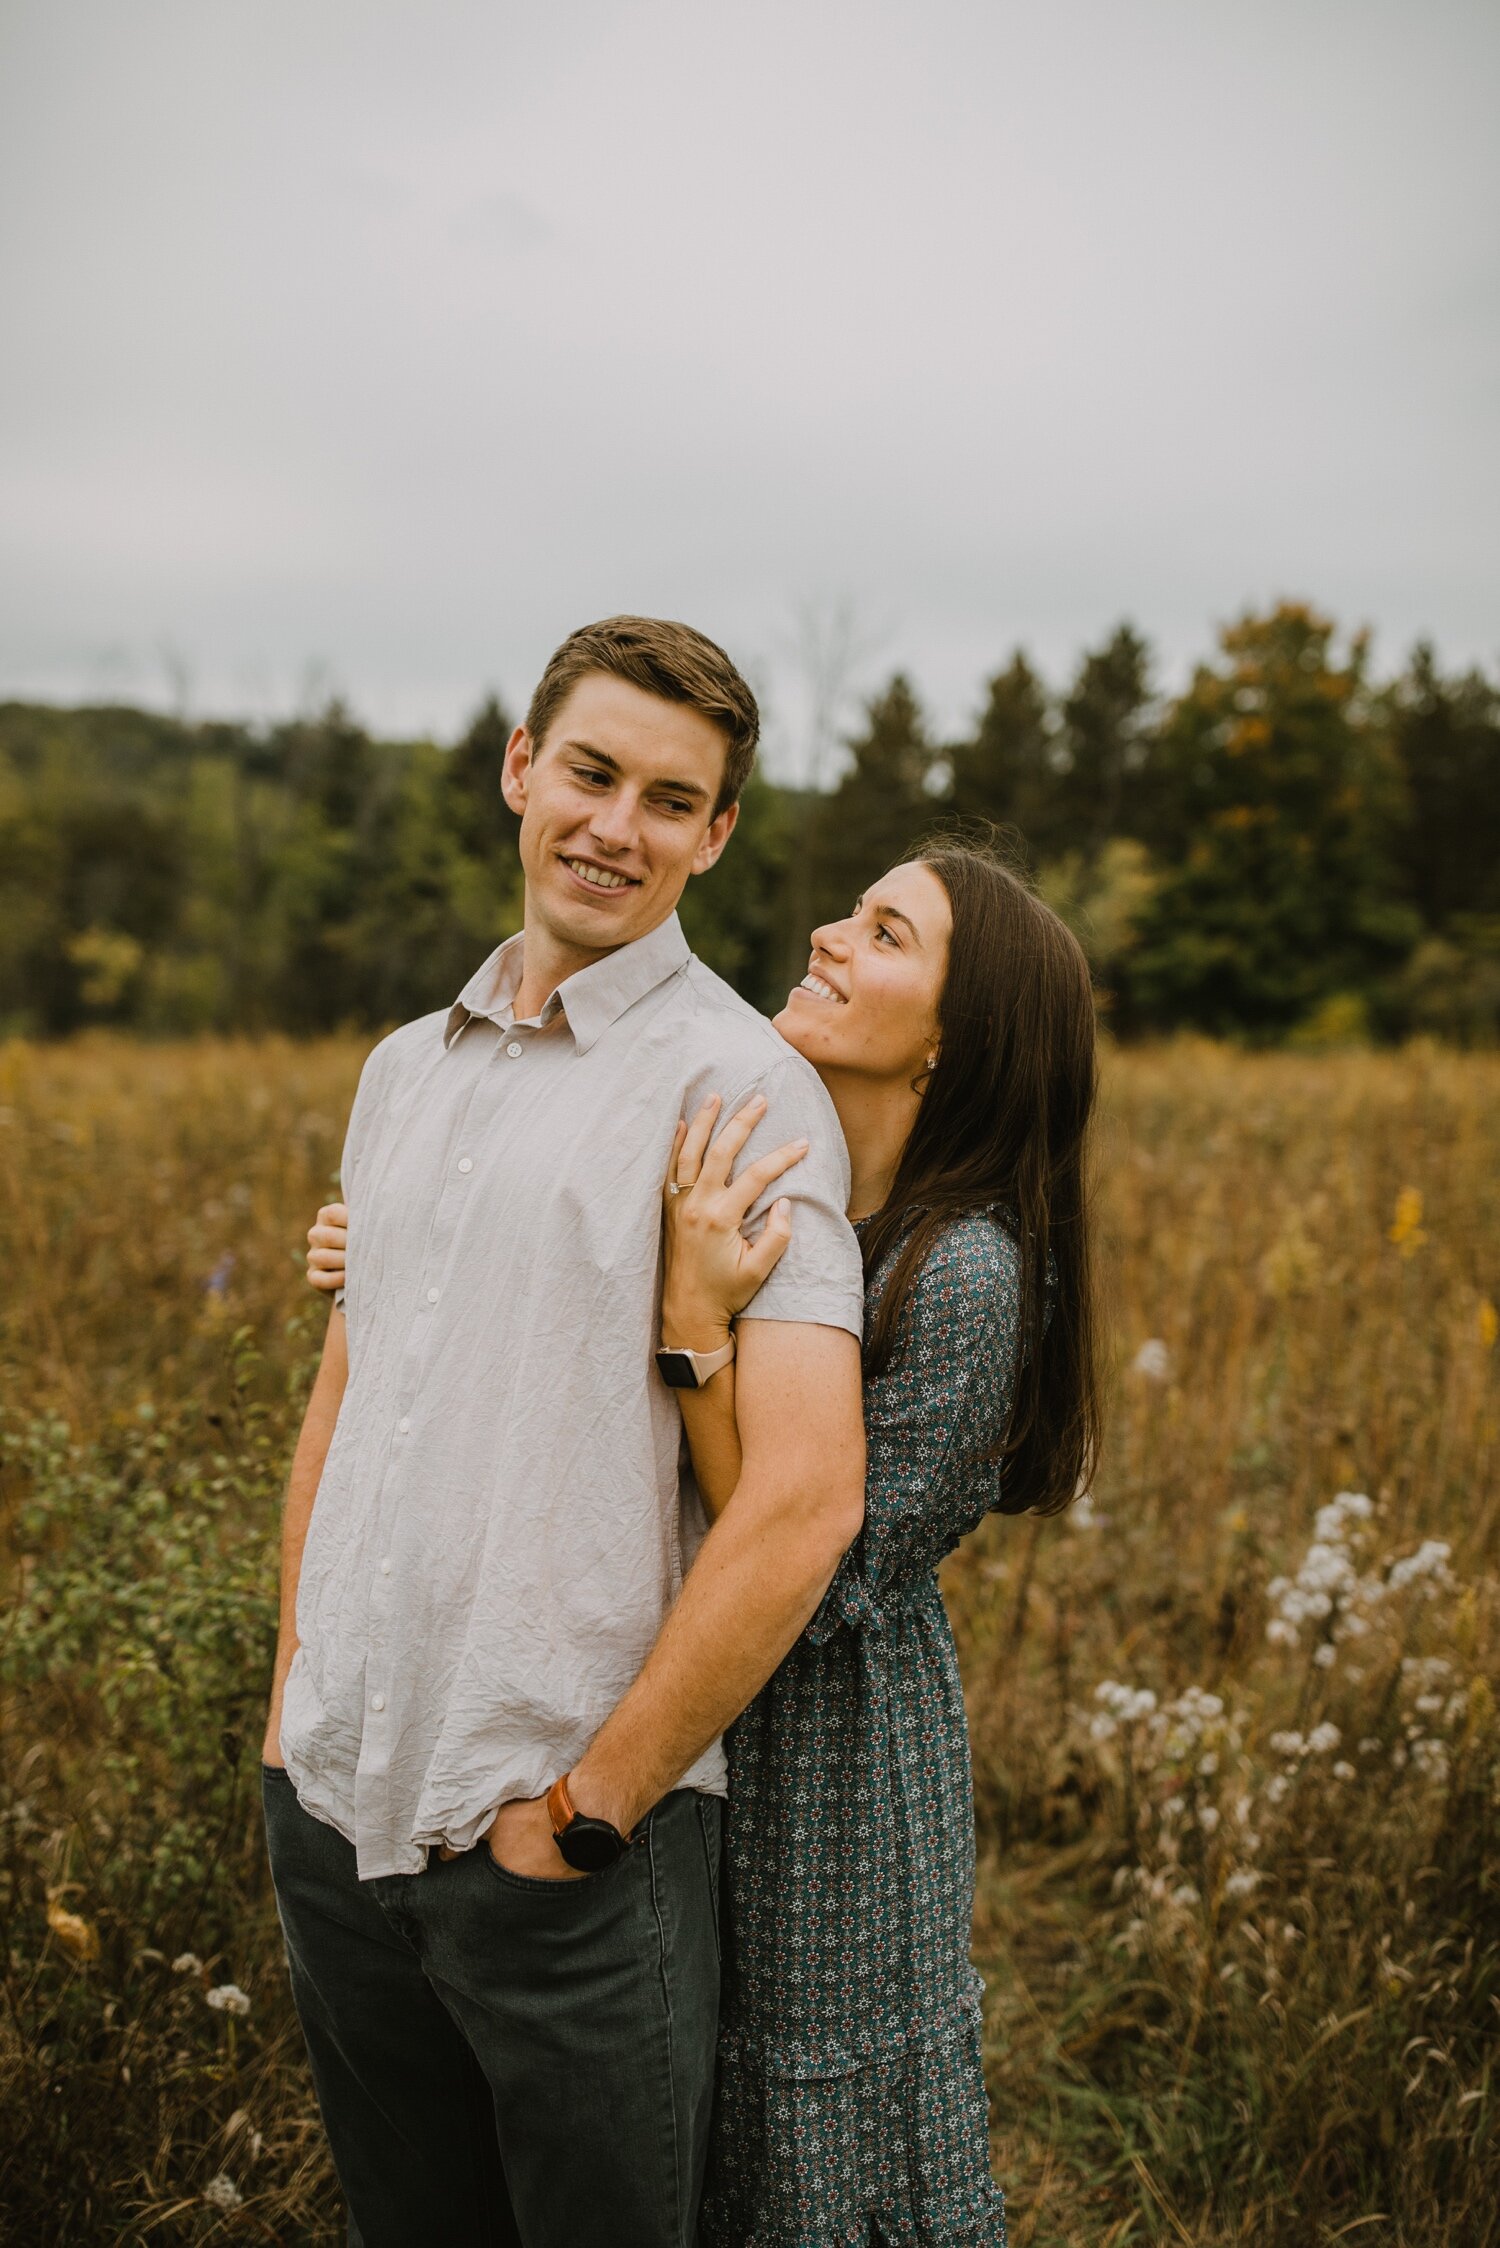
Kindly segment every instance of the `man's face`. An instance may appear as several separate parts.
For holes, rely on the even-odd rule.
[[[690,706],[671,703],[607,674],[591,674],[578,681],[538,745],[519,727],[507,746],[501,785],[506,802],[521,818],[520,851],[527,884],[527,912],[555,944],[572,953],[599,955],[646,935],[673,912],[690,875],[708,870],[720,855],[737,820],[737,806],[713,813],[724,770],[726,743],[718,728]]]

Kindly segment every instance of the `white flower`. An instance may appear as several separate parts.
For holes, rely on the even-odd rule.
[[[1375,1736],[1366,1736],[1361,1738],[1358,1747],[1358,1753],[1363,1756],[1377,1753],[1381,1746],[1380,1740]]]
[[[243,2196],[232,2178],[226,2173],[219,2173],[209,2181],[203,2192],[203,2199],[212,2206],[225,2211],[237,2210],[243,2203]]]
[[[189,1951],[178,1955],[171,1963],[172,1972],[179,1974],[193,1974],[201,1971],[202,1963],[198,1956]]]
[[[1426,1540],[1414,1554],[1392,1564],[1386,1579],[1388,1589],[1400,1590],[1420,1580],[1430,1580],[1429,1589],[1450,1585],[1453,1580],[1447,1565],[1451,1552],[1451,1546],[1444,1541]]]
[[[1314,1652],[1313,1661],[1319,1667],[1328,1668],[1332,1667],[1336,1659],[1336,1649],[1331,1643],[1325,1642],[1319,1645]]]
[[[1444,1708],[1445,1698],[1441,1693],[1430,1693],[1418,1696],[1412,1706],[1421,1715],[1432,1716]]]
[[[1251,1895],[1260,1883],[1261,1875],[1254,1869],[1236,1870],[1228,1876],[1224,1885],[1225,1894],[1231,1897],[1239,1898]]]
[[[1340,1745],[1342,1737],[1338,1727],[1325,1720],[1317,1726],[1307,1738],[1307,1752],[1312,1755],[1321,1755],[1329,1753]]]
[[[1449,1773],[1449,1761],[1446,1747],[1439,1741],[1428,1737],[1413,1741],[1411,1748],[1411,1760],[1423,1778],[1439,1783],[1446,1781]]]
[[[1280,1804],[1288,1792],[1290,1783],[1285,1776],[1278,1775],[1269,1781],[1266,1792],[1269,1800],[1274,1804]]]
[[[1338,1760],[1332,1767],[1333,1777],[1341,1781],[1348,1781],[1356,1778],[1356,1768],[1346,1760]]]
[[[1207,1778],[1212,1776],[1217,1772],[1219,1764],[1219,1758],[1216,1752],[1210,1751],[1201,1756],[1198,1762],[1197,1769],[1199,1776]]]
[[[1091,1738],[1096,1742],[1103,1742],[1114,1736],[1118,1729],[1115,1718],[1102,1711],[1092,1717],[1089,1728]]]
[[[1184,1883],[1172,1893],[1172,1904],[1185,1909],[1197,1904],[1199,1900],[1199,1892],[1191,1883]]]
[[[1137,1690],[1113,1681],[1103,1681],[1095,1688],[1095,1696],[1119,1723],[1130,1724],[1150,1716],[1157,1709],[1157,1698],[1154,1692],[1148,1689]]]
[[[1213,1834],[1220,1822],[1220,1814],[1217,1808],[1212,1805],[1201,1805],[1198,1812],[1198,1823],[1206,1834]]]
[[[1297,1641],[1297,1631],[1295,1625],[1288,1620],[1278,1617],[1271,1620],[1267,1625],[1266,1634],[1267,1640],[1275,1644],[1295,1645]]]
[[[251,2002],[248,1995],[235,1984],[230,1983],[210,1989],[206,1994],[206,2003],[211,2009],[242,2017],[248,2015],[251,2009]]]
[[[1273,1753],[1288,1758],[1298,1758],[1304,1753],[1307,1746],[1301,1734],[1295,1731],[1280,1731],[1270,1736],[1269,1746]]]
[[[1152,1382],[1165,1383],[1171,1378],[1171,1358],[1165,1342],[1158,1338],[1151,1338],[1142,1343],[1131,1364],[1132,1372]]]

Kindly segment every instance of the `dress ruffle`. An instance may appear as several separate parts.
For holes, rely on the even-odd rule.
[[[700,2248],[868,2248],[873,2235],[891,2248],[1006,2248],[1005,2201],[987,2166],[988,2121],[977,2012],[965,2015],[942,2036],[922,2039],[846,2071],[815,2076],[779,2074],[753,2051],[721,2050],[714,2135],[700,2227]]]

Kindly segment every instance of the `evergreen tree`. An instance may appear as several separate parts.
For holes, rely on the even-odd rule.
[[[939,809],[930,786],[938,766],[938,751],[929,736],[922,711],[908,679],[899,672],[867,705],[863,729],[846,743],[853,760],[834,791],[814,807],[811,830],[814,876],[811,901],[816,922],[845,916],[866,885],[897,862],[932,824]]]
[[[1413,900],[1430,928],[1441,931],[1456,915],[1500,915],[1500,843],[1496,830],[1500,798],[1500,691],[1476,671],[1449,683],[1439,676],[1431,647],[1423,643],[1414,651],[1409,672],[1391,691],[1390,706],[1395,745],[1406,785],[1407,813],[1400,837],[1399,858]]]
[[[1022,651],[1016,650],[1007,668],[990,679],[985,703],[972,737],[951,747],[948,807],[958,816],[1017,830],[1033,864],[1066,849],[1068,820],[1063,791],[1056,718],[1047,691]]]
[[[1169,713],[1160,738],[1165,841],[1172,857],[1148,902],[1130,969],[1133,999],[1148,1020],[1265,1037],[1287,1032],[1340,994],[1378,1005],[1383,980],[1411,950],[1416,919],[1400,901],[1391,855],[1401,802],[1400,780],[1386,731],[1376,722],[1364,676],[1366,646],[1357,639],[1342,663],[1334,658],[1332,625],[1301,604],[1284,604],[1267,617],[1249,616],[1223,633],[1221,666],[1203,666]]]
[[[1102,647],[1086,654],[1062,707],[1057,788],[1058,814],[1066,829],[1067,846],[1091,862],[1110,839],[1128,836],[1150,845],[1151,725],[1150,653],[1147,644],[1128,624],[1121,624]]]

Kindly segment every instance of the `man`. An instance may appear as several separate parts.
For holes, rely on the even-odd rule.
[[[335,1311],[292,1468],[284,1518],[281,1632],[265,1748],[267,1836],[296,2000],[349,2213],[349,2239],[365,2248],[474,2243],[692,2248],[710,2105],[717,2002],[717,1860],[724,1767],[718,1736],[775,1668],[813,1612],[862,1516],[861,1277],[838,1122],[814,1072],[689,952],[674,911],[688,879],[711,869],[730,839],[759,728],[754,698],[721,649],[682,625],[620,617],[573,634],[552,659],[506,752],[501,788],[521,822],[525,926],[479,970],[454,1006],[394,1032],[366,1061],[349,1126],[342,1181],[351,1212],[346,1305]],[[738,1327],[737,1400],[745,1467],[734,1498],[705,1541],[696,1494],[679,1483],[680,1417],[657,1370],[660,1192],[678,1119],[710,1093],[767,1104],[748,1152],[805,1136],[810,1152],[778,1187],[797,1205],[790,1248]]]

